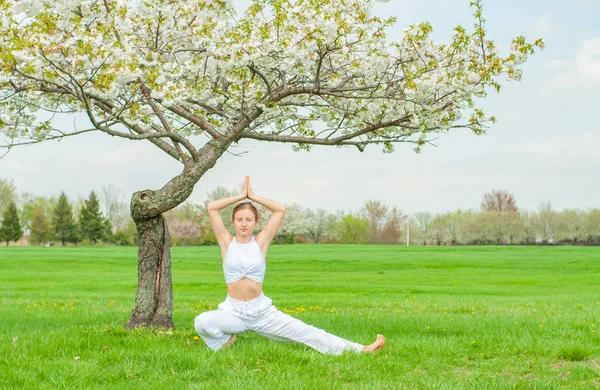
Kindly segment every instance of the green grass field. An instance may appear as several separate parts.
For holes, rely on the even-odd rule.
[[[507,389],[600,388],[600,248],[558,247],[416,247],[317,245],[271,246],[263,289],[277,307],[306,322],[363,345],[374,341],[377,332],[386,335],[386,348],[377,355],[347,353],[339,357],[324,355],[302,345],[276,342],[250,333],[239,336],[239,342],[217,354],[208,349],[193,329],[193,318],[201,312],[215,308],[227,295],[217,247],[179,247],[172,250],[176,330],[169,332],[148,329],[131,331],[123,327],[133,307],[137,277],[137,248],[94,247],[72,248],[0,248],[0,388],[190,389],[219,388],[232,390],[261,388],[314,389]]]

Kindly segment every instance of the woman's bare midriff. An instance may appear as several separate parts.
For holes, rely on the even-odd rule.
[[[261,295],[262,293],[262,283],[252,280],[245,277],[240,280],[231,284],[227,285],[228,295],[233,298],[240,301],[249,301]]]

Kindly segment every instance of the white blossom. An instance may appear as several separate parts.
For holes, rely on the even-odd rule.
[[[226,132],[258,111],[257,117],[247,124],[244,133],[268,136],[303,137],[302,148],[307,147],[306,139],[323,140],[340,139],[340,145],[353,143],[362,147],[369,143],[385,143],[384,152],[394,150],[386,143],[410,141],[422,144],[429,134],[459,126],[467,126],[478,132],[485,127],[485,115],[462,119],[461,110],[476,107],[473,97],[484,97],[499,75],[505,74],[509,79],[520,79],[522,65],[535,48],[544,46],[541,40],[532,45],[519,38],[514,40],[508,58],[500,57],[492,42],[483,36],[457,28],[453,42],[448,45],[435,44],[431,39],[432,28],[426,21],[408,27],[400,42],[387,41],[386,30],[395,22],[371,16],[371,0],[341,0],[333,2],[286,0],[275,2],[254,0],[244,14],[236,15],[231,3],[217,0],[145,1],[130,4],[125,0],[90,1],[86,0],[8,0],[1,3],[0,43],[6,48],[0,56],[0,95],[1,131],[10,138],[49,137],[57,132],[35,131],[38,121],[33,113],[38,107],[51,111],[61,107],[85,111],[97,121],[97,126],[138,126],[136,131],[158,131],[167,120],[169,129],[187,136],[206,132],[197,123],[204,122],[218,133]],[[182,110],[190,114],[185,118],[177,114]]]

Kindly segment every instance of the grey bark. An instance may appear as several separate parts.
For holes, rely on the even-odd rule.
[[[172,318],[173,301],[171,271],[170,236],[166,222],[162,214],[185,201],[192,193],[194,186],[206,171],[214,166],[217,160],[224,152],[232,141],[229,140],[214,140],[205,145],[181,173],[159,190],[145,190],[134,193],[131,202],[131,215],[137,227],[139,244],[138,259],[138,282],[135,301],[136,305],[126,325],[127,328],[146,327],[175,328]]]

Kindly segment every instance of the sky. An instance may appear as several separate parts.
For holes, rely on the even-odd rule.
[[[357,211],[369,200],[379,200],[408,214],[423,211],[438,212],[478,208],[484,193],[498,188],[513,193],[519,209],[535,210],[543,202],[550,202],[555,209],[576,208],[600,208],[600,124],[596,115],[600,101],[600,0],[550,1],[483,0],[488,33],[504,54],[513,37],[523,34],[530,42],[541,37],[546,41],[546,50],[537,52],[523,67],[523,77],[520,82],[500,80],[504,87],[500,95],[492,91],[482,104],[487,114],[499,118],[486,135],[477,136],[465,130],[453,130],[416,155],[411,144],[397,144],[395,153],[385,154],[374,144],[361,153],[355,148],[314,147],[310,152],[294,152],[290,145],[243,140],[226,154],[197,183],[189,201],[199,204],[205,200],[208,192],[220,186],[232,189],[240,186],[245,176],[250,175],[252,188],[256,194],[287,204],[295,203],[312,209],[325,208],[331,211]],[[103,187],[112,186],[128,196],[138,190],[160,188],[181,171],[181,165],[149,142],[124,140],[99,133],[87,134],[11,150],[0,162],[0,178],[13,180],[19,192],[47,196],[57,196],[64,190],[71,199],[86,198],[92,190],[100,193]],[[391,0],[386,4],[375,3],[374,13],[380,16],[396,16],[398,20],[389,35],[389,39],[400,39],[404,28],[419,21],[428,21],[433,24],[435,40],[447,44],[456,25],[472,28],[473,22],[468,0]],[[243,9],[250,1],[234,0],[237,9]],[[73,126],[74,118],[64,118],[61,126]]]

